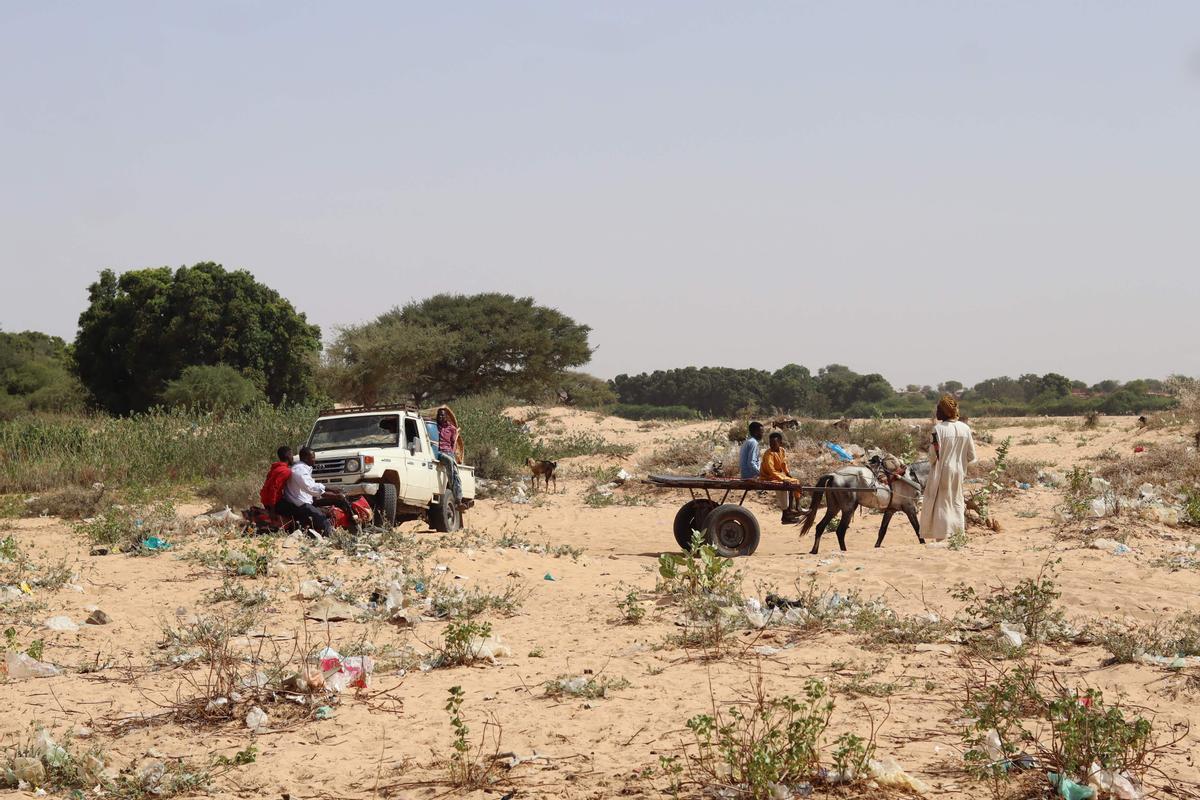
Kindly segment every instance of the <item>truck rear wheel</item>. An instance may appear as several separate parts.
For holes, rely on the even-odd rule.
[[[395,485],[385,483],[380,486],[379,492],[375,495],[375,523],[383,527],[393,527],[396,520],[397,498],[397,491]]]
[[[428,513],[430,525],[437,531],[445,533],[458,531],[462,529],[462,513],[450,491],[442,494],[439,500],[430,506]]]

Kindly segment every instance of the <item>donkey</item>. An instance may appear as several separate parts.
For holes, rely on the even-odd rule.
[[[846,551],[845,536],[854,512],[860,505],[884,511],[875,548],[881,547],[892,517],[897,511],[904,511],[922,545],[926,542],[920,535],[917,513],[917,503],[928,480],[930,469],[929,461],[920,461],[908,466],[903,475],[895,479],[891,486],[880,482],[870,468],[861,466],[849,467],[823,475],[818,479],[800,533],[803,537],[812,527],[823,498],[827,501],[827,511],[817,527],[811,555],[817,554],[821,537],[833,516],[840,513],[840,520],[836,532],[840,549]],[[867,490],[873,491],[847,491],[846,489]]]

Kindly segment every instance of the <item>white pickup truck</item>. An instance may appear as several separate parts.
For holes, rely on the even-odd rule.
[[[307,442],[317,458],[313,471],[314,480],[352,496],[366,495],[371,498],[377,524],[388,525],[424,517],[435,530],[449,532],[460,530],[463,524],[463,509],[473,505],[476,486],[473,468],[460,464],[458,470],[462,486],[463,508],[455,504],[446,465],[437,462],[437,428],[434,422],[424,419],[414,406],[365,406],[324,411],[316,421]]]

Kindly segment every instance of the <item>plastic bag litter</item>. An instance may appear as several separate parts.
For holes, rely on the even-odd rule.
[[[910,790],[922,795],[927,795],[931,788],[923,781],[905,772],[896,761],[891,758],[885,758],[881,760],[872,759],[868,761],[867,770],[871,777],[881,785]]]
[[[1023,624],[1019,623],[1014,623],[1000,622],[999,629],[1002,638],[1015,648],[1019,648],[1023,646],[1025,640],[1026,632]]]
[[[485,638],[473,637],[469,645],[471,651],[475,658],[488,660],[492,664],[496,663],[496,659],[502,657],[512,657],[512,651],[508,644],[504,643],[499,636]]]
[[[318,581],[314,579],[306,579],[300,583],[299,592],[301,598],[308,600],[314,600],[324,595],[325,591],[324,586]]]
[[[26,654],[9,651],[5,655],[5,660],[8,676],[14,679],[23,679],[41,677],[53,677],[61,674],[61,670],[54,665],[36,660]]]
[[[1089,786],[1108,796],[1122,800],[1142,800],[1143,795],[1139,787],[1126,775],[1108,770],[1101,769],[1099,764],[1093,762],[1091,773],[1089,777]]]
[[[374,660],[369,656],[359,656],[343,657],[331,648],[327,648],[318,654],[319,664],[323,674],[326,687],[338,693],[348,688],[369,688],[371,675],[374,667]]]
[[[267,713],[258,706],[253,706],[247,713],[245,719],[246,727],[253,731],[259,731],[265,728],[269,721]]]
[[[213,525],[217,524],[224,525],[242,522],[242,517],[227,506],[223,510],[199,515],[193,518],[196,523],[203,525],[206,524]]]
[[[45,768],[40,759],[27,757],[15,757],[12,764],[12,771],[17,780],[33,786],[40,786],[45,783],[46,777]]]
[[[47,629],[57,631],[62,631],[66,632],[79,630],[79,625],[72,620],[67,615],[50,617],[46,620],[44,624]]]
[[[993,728],[986,733],[983,742],[983,748],[986,754],[993,764],[997,764],[1002,763],[1005,759],[1001,740],[997,730]]]

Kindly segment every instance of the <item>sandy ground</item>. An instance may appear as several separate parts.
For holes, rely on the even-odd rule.
[[[744,693],[759,668],[772,692],[798,694],[809,675],[829,680],[835,688],[859,671],[899,686],[889,697],[840,698],[831,731],[869,732],[871,718],[878,724],[877,748],[929,783],[936,797],[980,796],[981,790],[960,767],[961,646],[942,644],[867,649],[853,634],[798,635],[783,629],[739,635],[732,654],[714,661],[663,643],[678,632],[675,609],[656,606],[652,593],[659,554],[676,552],[670,526],[682,494],[647,494],[646,505],[585,506],[586,468],[619,463],[638,474],[639,459],[672,440],[727,426],[718,423],[648,425],[553,409],[533,422],[539,433],[590,432],[637,447],[629,459],[584,458],[562,461],[558,494],[538,493],[530,505],[487,499],[466,515],[469,531],[450,540],[408,523],[416,542],[442,543],[426,564],[446,566],[445,580],[470,587],[519,584],[528,596],[517,613],[484,615],[513,652],[492,665],[400,673],[384,664],[367,693],[343,693],[332,717],[253,735],[238,721],[209,726],[171,724],[113,729],[131,714],[154,714],[201,693],[206,671],[197,665],[163,665],[162,627],[187,615],[232,615],[234,604],[205,602],[223,576],[186,556],[221,546],[216,533],[194,534],[158,557],[88,556],[88,545],[71,526],[53,518],[16,520],[11,529],[21,547],[43,563],[64,556],[77,564],[79,588],[34,594],[41,606],[16,627],[21,640],[45,638],[45,659],[65,667],[63,676],[0,684],[5,741],[23,737],[35,722],[57,731],[91,728],[81,745],[101,744],[119,769],[152,753],[204,764],[256,744],[257,762],[222,772],[210,793],[219,797],[462,797],[438,781],[451,738],[444,706],[449,687],[464,687],[464,717],[476,736],[488,718],[502,726],[501,750],[546,756],[505,773],[495,787],[470,796],[600,798],[621,795],[659,796],[665,783],[654,774],[660,754],[675,753],[686,718]],[[1061,493],[1037,485],[994,503],[1003,532],[974,531],[964,550],[922,548],[901,516],[894,520],[884,549],[873,549],[878,516],[856,517],[843,554],[829,535],[816,557],[764,498],[751,501],[763,525],[763,542],[755,556],[738,560],[747,596],[762,596],[768,586],[789,595],[813,577],[832,590],[882,597],[896,611],[909,614],[933,610],[948,618],[962,605],[948,594],[957,581],[982,589],[1033,575],[1049,559],[1060,558],[1061,601],[1071,619],[1164,619],[1186,609],[1199,610],[1200,575],[1194,570],[1170,571],[1153,563],[1191,539],[1191,531],[1117,521],[1105,535],[1124,534],[1132,552],[1120,556],[1057,537],[1052,511]],[[255,624],[283,649],[327,643],[340,650],[367,641],[384,654],[410,645],[421,655],[440,640],[444,622],[424,622],[411,632],[380,621],[305,622],[298,584],[314,575],[364,579],[388,565],[326,549],[308,563],[299,549],[278,549],[270,577],[234,579],[252,589],[270,588],[274,596]],[[1150,709],[1163,732],[1182,722],[1200,726],[1200,675],[1141,665],[1102,666],[1106,653],[1095,646],[1066,646],[1046,652],[1046,662],[1072,683],[1091,685]],[[1136,442],[1176,441],[1179,431],[1137,432],[1129,419],[1107,419],[1097,431],[1080,432],[1076,421],[1045,421],[988,428],[994,442],[1012,436],[1012,456],[1048,462],[1063,470],[1110,447],[1128,453]],[[547,698],[544,682],[587,670],[628,681],[630,685],[600,699]],[[81,624],[94,606],[110,614],[113,623],[60,633],[38,629],[45,618],[63,613]],[[503,535],[582,549],[577,559],[495,546]],[[1192,735],[1162,765],[1179,779],[1200,780],[1189,751],[1198,748]],[[641,625],[621,625],[616,600],[632,588],[640,592],[649,613]],[[764,659],[751,649],[764,644],[780,651]],[[643,490],[619,490],[621,499]]]

